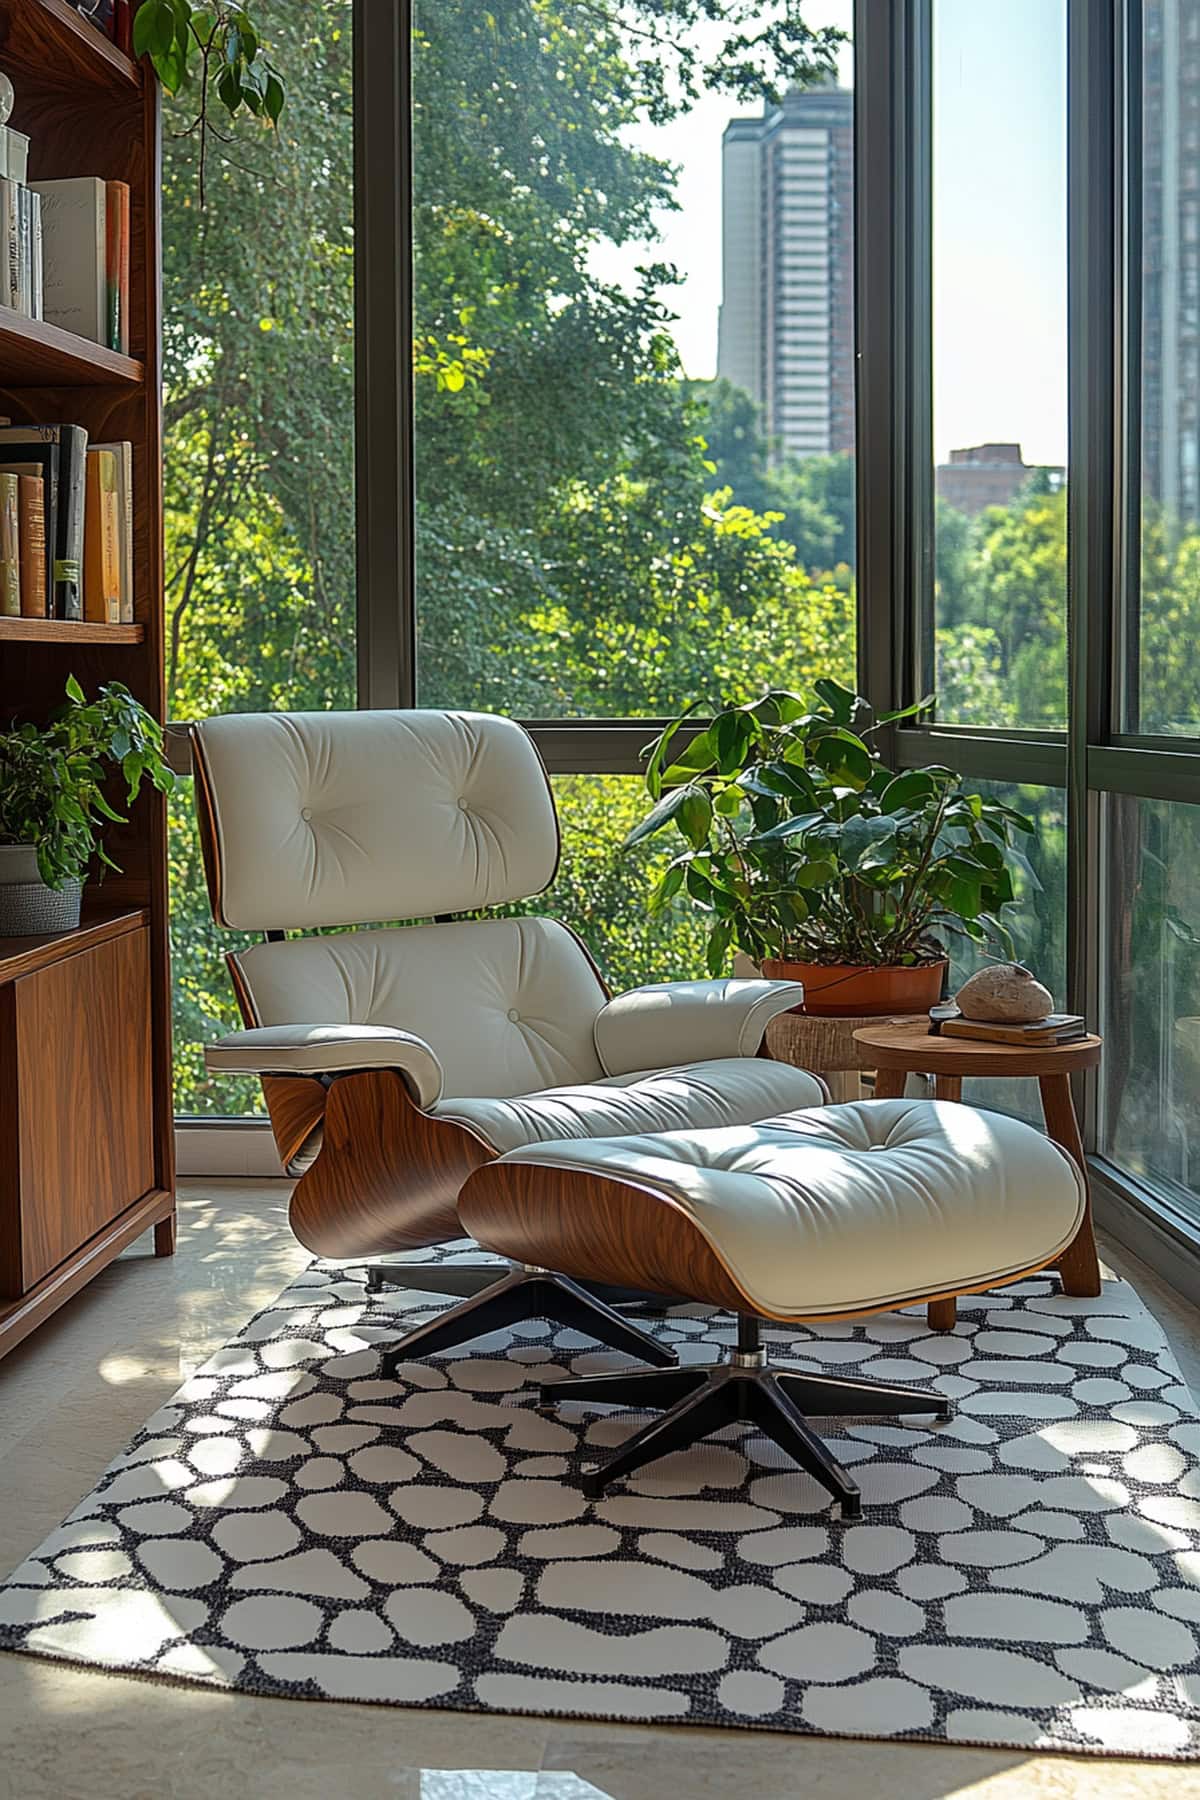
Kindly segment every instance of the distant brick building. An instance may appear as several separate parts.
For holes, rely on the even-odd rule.
[[[972,447],[951,450],[949,463],[937,465],[935,473],[937,496],[962,514],[973,517],[991,506],[1009,506],[1036,467],[1024,463],[1019,443],[990,443]],[[1064,477],[1064,470],[1051,468],[1052,485],[1058,485]]]

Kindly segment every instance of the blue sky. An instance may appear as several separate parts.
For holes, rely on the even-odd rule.
[[[1019,440],[1030,462],[1066,462],[1065,0],[1006,0],[1002,8],[981,0],[934,0],[934,164],[935,454],[942,460],[950,448],[990,440]],[[727,99],[715,96],[669,127],[639,130],[635,142],[678,164],[681,212],[664,217],[662,242],[650,251],[610,253],[596,259],[598,272],[619,279],[648,254],[675,263],[686,278],[672,297],[680,316],[675,332],[687,373],[702,379],[715,370],[717,308],[720,300],[720,183],[722,131],[734,109]],[[805,11],[813,24],[849,25],[851,0],[811,0]],[[853,57],[847,49],[839,76],[844,86],[853,84]]]

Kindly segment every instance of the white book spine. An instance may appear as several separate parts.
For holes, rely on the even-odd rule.
[[[31,317],[41,320],[44,316],[44,256],[42,222],[42,196],[33,190],[29,190],[31,226]]]
[[[27,187],[19,184],[17,190],[19,222],[19,256],[18,260],[19,292],[18,306],[21,313],[28,317],[32,315],[32,259],[33,255],[31,194]]]
[[[12,308],[18,308],[20,296],[20,246],[19,191],[16,183],[3,177],[0,181],[0,254],[3,258],[3,270],[0,279],[0,301]]]
[[[27,182],[28,169],[29,137],[8,125],[3,130],[3,140],[0,146],[0,173],[20,183]]]

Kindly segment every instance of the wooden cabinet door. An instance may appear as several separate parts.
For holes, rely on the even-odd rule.
[[[0,991],[0,1130],[12,1130],[0,1203],[0,1294],[15,1298],[29,1289],[154,1185],[151,1097],[151,1025],[149,933],[142,927],[20,978]]]

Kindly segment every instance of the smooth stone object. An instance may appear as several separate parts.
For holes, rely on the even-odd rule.
[[[979,970],[966,981],[955,996],[958,1007],[965,1018],[979,1021],[1013,1023],[1028,1023],[1046,1018],[1053,1010],[1052,994],[1023,965],[1004,963]]]

